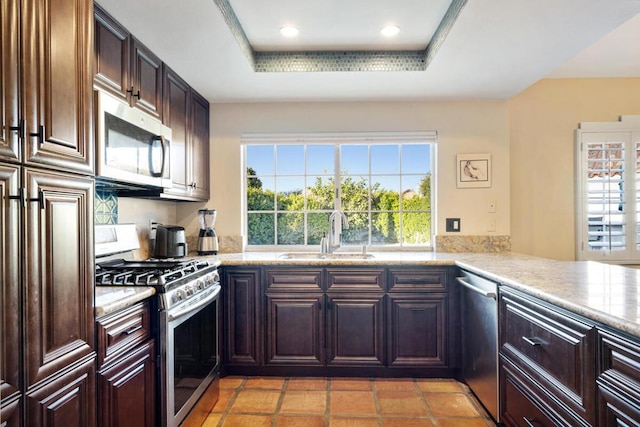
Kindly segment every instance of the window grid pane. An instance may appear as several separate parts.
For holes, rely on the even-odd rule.
[[[431,245],[431,175],[430,170],[431,144],[418,144],[387,144],[383,145],[351,144],[313,145],[273,145],[256,149],[247,144],[247,161],[253,160],[271,173],[264,174],[251,164],[247,164],[247,179],[246,183],[248,238],[249,245],[316,245],[327,231],[329,215],[338,205],[348,217],[350,228],[343,230],[343,245]],[[340,155],[338,173],[331,175],[334,169],[329,160],[335,149]],[[271,154],[273,167],[267,161],[256,154]],[[340,199],[335,198],[336,182],[340,183]],[[403,148],[412,160],[402,160]],[[409,173],[403,175],[405,164]],[[423,158],[415,158],[418,152]]]

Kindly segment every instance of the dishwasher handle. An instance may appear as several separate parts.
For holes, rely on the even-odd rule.
[[[464,281],[464,276],[462,277],[457,277],[457,281],[462,285],[468,289],[485,297],[490,299],[497,300],[497,296],[496,292],[486,291],[478,287],[473,285],[465,280]]]

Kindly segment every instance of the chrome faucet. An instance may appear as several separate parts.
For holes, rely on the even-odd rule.
[[[321,244],[321,253],[332,253],[336,249],[340,247],[342,242],[342,228],[349,229],[349,224],[348,219],[342,210],[334,210],[331,214],[329,218],[328,236],[326,240],[324,238]],[[340,222],[337,220],[339,219],[343,220]]]

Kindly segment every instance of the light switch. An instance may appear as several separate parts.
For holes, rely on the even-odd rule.
[[[446,218],[446,231],[449,232],[460,232],[461,225],[460,222],[460,218]]]
[[[488,213],[496,213],[497,211],[497,201],[493,200],[492,200],[488,202]]]

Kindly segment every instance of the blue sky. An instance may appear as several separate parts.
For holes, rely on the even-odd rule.
[[[247,150],[247,166],[253,168],[262,182],[264,188],[274,189],[275,180],[268,176],[279,175],[302,175],[306,172],[307,176],[334,175],[334,145],[307,145],[307,163],[305,172],[304,149],[303,145],[248,145]],[[399,174],[401,168],[403,174],[416,174],[416,176],[403,176],[403,190],[416,189],[424,174],[430,171],[430,153],[428,144],[403,144],[400,156],[400,146],[395,144],[385,145],[370,145],[371,155],[371,168],[372,180],[381,184],[383,188],[400,191],[400,179],[396,176],[383,176]],[[352,145],[343,145],[341,149],[341,170],[358,179],[362,176],[368,179],[369,171],[369,161],[368,154],[369,146],[354,144]],[[304,185],[302,177],[278,178],[278,191],[300,190]]]

